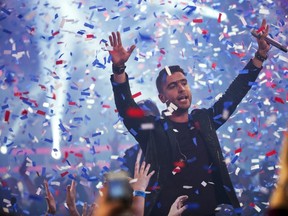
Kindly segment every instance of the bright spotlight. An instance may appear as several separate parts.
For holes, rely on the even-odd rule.
[[[53,117],[51,122],[52,128],[51,126],[52,131],[53,143],[52,151],[51,152],[51,156],[55,159],[60,159],[61,157],[61,152],[60,147],[61,137],[60,132],[58,126],[58,121],[54,118],[56,117]]]
[[[52,150],[51,155],[54,159],[59,160],[61,158],[61,154],[60,150],[57,149],[57,151]]]
[[[8,150],[8,148],[4,145],[0,147],[0,152],[3,154],[7,154]]]

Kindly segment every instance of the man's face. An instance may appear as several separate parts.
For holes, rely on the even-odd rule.
[[[180,72],[176,72],[166,78],[166,82],[163,83],[162,88],[162,93],[159,93],[159,98],[164,104],[165,102],[169,105],[171,102],[178,107],[178,111],[188,111],[192,101],[192,96],[191,91],[186,78],[184,74]]]

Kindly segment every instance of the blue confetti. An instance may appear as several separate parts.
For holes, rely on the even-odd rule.
[[[132,135],[135,136],[137,135],[137,132],[132,128],[129,130]]]
[[[90,28],[90,29],[94,29],[94,25],[88,23],[84,23],[84,26]]]
[[[123,29],[123,33],[124,32],[130,31],[130,27],[127,27]]]

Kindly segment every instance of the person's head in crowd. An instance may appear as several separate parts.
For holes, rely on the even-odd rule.
[[[129,182],[129,179],[127,173],[123,171],[116,171],[105,174],[105,181],[103,187],[100,191],[100,195],[96,202],[96,206],[93,212],[93,216],[99,216],[97,215],[106,216],[118,216],[131,213],[131,209],[133,200],[133,190]]]

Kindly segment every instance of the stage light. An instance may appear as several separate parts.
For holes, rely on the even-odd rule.
[[[7,154],[8,150],[8,148],[4,145],[0,147],[0,152],[3,154]]]
[[[58,124],[54,118],[51,122],[52,128],[53,143],[52,152],[51,150],[51,155],[54,159],[58,159],[57,160],[61,158],[61,152],[60,147],[61,137],[59,129]]]
[[[61,157],[61,153],[59,149],[53,151],[52,149],[51,155],[54,159],[59,160]]]

